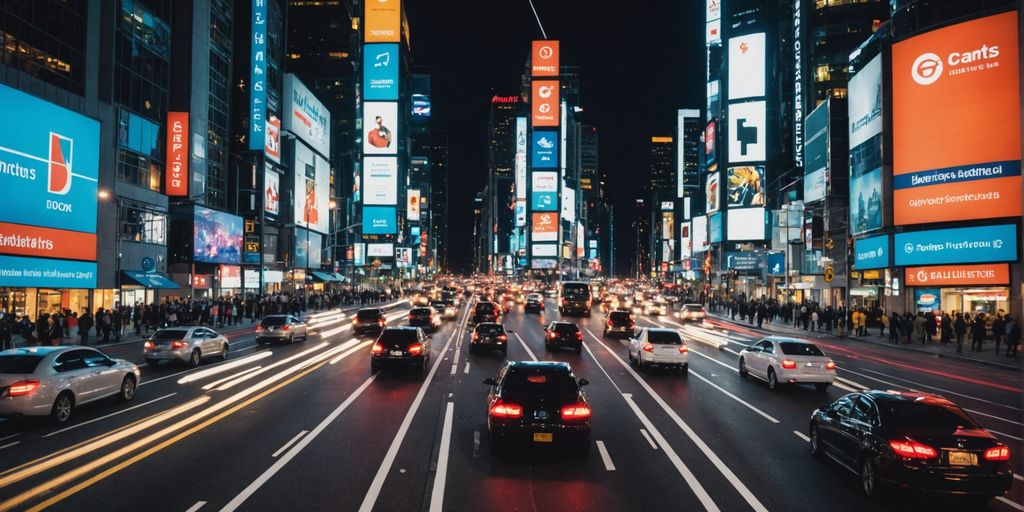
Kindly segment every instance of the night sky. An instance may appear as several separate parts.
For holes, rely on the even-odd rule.
[[[677,108],[701,108],[704,95],[703,0],[654,0],[632,3],[620,3],[573,0],[533,0],[549,39],[561,40],[561,65],[580,67],[584,121],[596,125],[600,134],[599,167],[606,177],[606,194],[615,203],[616,273],[626,273],[633,258],[632,204],[648,174],[647,149],[651,135],[674,135]],[[449,130],[449,211],[450,255],[452,270],[465,273],[471,271],[472,197],[485,186],[487,169],[486,137],[489,101],[492,94],[516,94],[532,39],[543,39],[527,0],[498,2],[477,0],[406,0],[414,65],[427,66],[432,77],[432,126]],[[628,10],[638,5],[642,10]]]

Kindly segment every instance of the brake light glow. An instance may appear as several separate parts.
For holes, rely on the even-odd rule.
[[[490,411],[490,416],[495,418],[516,419],[522,417],[523,410],[521,406],[516,404],[506,403],[499,401],[493,405]]]
[[[577,332],[576,335],[577,340],[582,341],[583,337],[583,336],[581,332]]]
[[[385,323],[385,322],[384,318],[380,318],[378,321],[378,322],[382,327]]]
[[[40,380],[22,380],[14,383],[8,389],[8,394],[10,397],[25,396],[34,393],[40,386]]]
[[[383,351],[383,346],[380,342],[376,342],[372,347],[372,352],[374,355],[381,354]]]
[[[653,345],[650,343],[645,343],[645,344],[642,348],[643,351],[649,352],[653,352]]]
[[[784,359],[781,364],[784,369],[795,369],[797,365],[795,361],[790,359]]]
[[[155,344],[150,340],[146,340],[144,343],[144,348],[146,349],[150,349],[150,350],[155,348]]]
[[[475,332],[472,335],[472,339],[473,341],[477,341],[481,338],[480,337],[479,333]]]
[[[985,451],[984,456],[985,460],[994,461],[1001,461],[1008,460],[1010,453],[1008,447],[1003,445],[1000,445],[995,447],[990,448]]]
[[[496,338],[500,341],[507,341],[508,338],[507,335],[503,334],[501,335],[500,335]]]
[[[678,350],[681,353],[688,353],[688,346],[684,345],[683,345],[679,347]]]
[[[286,324],[280,329],[283,331],[288,331],[290,330],[290,326]]]
[[[171,345],[172,349],[182,349],[186,347],[186,345],[184,341],[177,340],[179,341],[173,341]]]
[[[938,454],[934,448],[920,443],[908,438],[901,440],[891,440],[889,444],[893,451],[898,455],[908,458],[927,459],[936,458]]]
[[[579,421],[586,420],[591,417],[591,410],[586,403],[581,402],[576,404],[562,407],[561,412],[561,416],[563,420],[568,421],[572,420]]]
[[[257,325],[255,329],[255,332],[258,333],[262,332],[262,325]]]
[[[415,356],[422,355],[424,347],[421,343],[416,343],[409,345],[408,350],[409,354]]]
[[[549,332],[547,336],[550,339],[554,339],[558,336],[557,335],[556,333],[552,331],[553,332]]]
[[[836,366],[835,362],[830,360],[825,364],[825,368],[828,370],[835,370]]]

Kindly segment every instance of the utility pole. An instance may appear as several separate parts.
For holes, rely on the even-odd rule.
[[[609,248],[608,277],[614,277],[615,268],[614,263],[615,246],[614,241],[614,228],[615,224],[614,219],[614,206],[609,203]]]

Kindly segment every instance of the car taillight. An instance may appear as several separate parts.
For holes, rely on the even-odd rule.
[[[410,313],[407,318],[409,319],[407,320],[411,320],[410,321],[414,319],[414,315],[411,313]]]
[[[607,322],[607,326],[610,327],[614,326],[613,325],[612,319],[611,321],[610,318]]]
[[[632,322],[632,320],[629,324],[629,328],[634,328],[635,326],[635,322]]]
[[[383,326],[385,324],[385,320],[382,318],[381,317],[378,321],[379,325]]]
[[[795,361],[790,359],[784,359],[781,363],[782,367],[786,369],[795,369],[797,365]]]
[[[506,403],[499,401],[491,407],[490,416],[495,418],[516,419],[522,417],[523,410],[521,406],[516,404]]]
[[[415,343],[410,345],[409,345],[407,350],[409,354],[414,356],[421,355],[423,352],[424,346],[420,343]]]
[[[650,343],[645,343],[645,344],[642,348],[643,351],[649,352],[653,352],[653,345]]]
[[[678,350],[681,353],[688,353],[688,346],[684,345],[683,345],[679,347]]]
[[[554,332],[549,332],[547,336],[550,339],[555,339],[557,336],[558,335]]]
[[[582,341],[583,340],[583,336],[581,332],[577,332],[576,335],[576,337],[578,341]]]
[[[372,354],[380,354],[382,353],[384,348],[382,344],[380,342],[376,342],[372,347]]]
[[[564,421],[570,421],[574,420],[577,421],[589,419],[591,416],[591,410],[587,404],[581,402],[576,404],[562,407],[561,412],[561,416]]]
[[[1010,453],[1008,447],[1002,445],[990,448],[985,451],[984,456],[985,460],[994,461],[999,461],[1008,460]]]
[[[263,328],[262,329],[262,325],[257,325],[255,329],[255,332],[258,333],[262,332]],[[359,321],[357,320],[356,320],[357,322]]]
[[[33,393],[40,387],[40,380],[22,380],[14,383],[8,388],[8,394],[10,397],[25,396]]]
[[[825,364],[825,368],[828,370],[835,370],[836,366],[835,362],[830,360]]]
[[[181,349],[186,347],[186,343],[183,341],[178,340],[180,341],[173,341],[171,345],[172,349]]]
[[[280,329],[283,331],[288,331],[290,330],[290,326],[286,324]]]
[[[472,340],[475,341],[479,340],[480,338],[480,337],[479,333],[475,332],[472,335]]]
[[[150,340],[146,340],[144,343],[144,348],[147,349],[153,349],[155,348],[155,344]]]
[[[496,338],[500,341],[507,341],[508,338],[507,335],[501,334],[503,335],[500,335]]]
[[[917,442],[908,438],[903,440],[891,440],[889,444],[892,450],[898,455],[909,458],[928,459],[937,457],[937,451],[931,447]]]

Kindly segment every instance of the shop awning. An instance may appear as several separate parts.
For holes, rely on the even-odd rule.
[[[153,289],[179,289],[179,285],[169,279],[166,275],[154,272],[130,271],[122,271],[123,276],[127,278],[128,284],[134,283],[143,287]]]
[[[337,281],[333,274],[317,271],[312,271],[311,273],[314,277],[323,282],[333,282]]]
[[[347,277],[339,273],[336,272],[332,274],[336,279],[336,281],[344,283],[349,281],[351,280]]]

